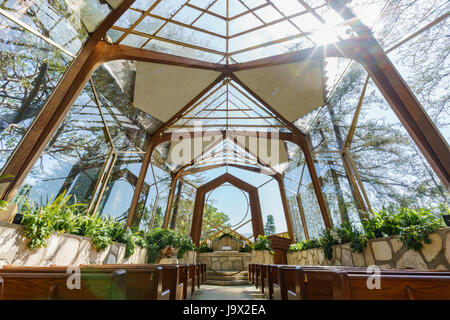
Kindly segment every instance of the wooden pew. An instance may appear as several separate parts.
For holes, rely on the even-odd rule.
[[[369,289],[367,285],[367,281],[371,274],[365,274],[347,273],[346,295],[345,298],[349,300],[439,300],[450,300],[450,276],[446,275],[432,275],[410,274],[380,274],[380,289]]]
[[[255,264],[255,273],[254,284],[256,289],[260,288],[259,287],[261,275],[261,269],[262,265],[260,264]]]
[[[25,273],[5,272],[0,272],[0,299],[7,300],[38,300],[49,299],[72,300],[119,300],[126,299],[126,271],[122,269],[113,271],[110,273],[80,273],[80,288],[68,289],[68,283],[73,283],[71,280],[72,273],[41,273],[29,272]]]
[[[281,293],[282,299],[331,300],[331,299],[338,300],[352,299],[357,300],[371,300],[375,299],[384,300],[429,299],[450,299],[450,271],[436,271],[401,269],[388,269],[380,270],[381,289],[374,289],[370,290],[367,286],[367,279],[374,274],[368,273],[366,268],[345,267],[333,268],[333,266],[306,266],[296,267],[298,285],[296,283],[295,295],[291,292],[293,288],[289,288],[289,284],[284,284],[281,279]],[[292,271],[293,267],[280,267],[280,277],[283,277],[282,272],[286,273],[286,277],[295,278]]]
[[[265,294],[265,290],[267,289],[268,285],[268,269],[269,265],[261,265],[260,268],[259,289],[262,294]]]
[[[180,275],[180,282],[183,283],[183,294],[182,296],[184,300],[189,299],[190,299],[192,292],[190,285],[189,279],[188,274],[189,276],[189,266],[186,264],[182,264],[184,265],[179,265]]]
[[[203,272],[203,282],[204,284],[207,280],[207,267],[206,263],[204,263],[202,264],[203,270],[202,268]]]
[[[253,284],[253,264],[249,264],[248,267],[248,282],[251,284]]]
[[[302,285],[303,279],[299,271],[300,267],[296,266],[282,265],[284,266],[278,266],[278,278],[279,278],[278,282],[280,289],[279,298],[282,300],[300,300],[302,299],[301,295],[302,291],[300,287]],[[272,285],[272,292],[273,290],[273,283]]]
[[[127,295],[128,299],[137,300],[174,300],[182,298],[182,289],[183,284],[179,282],[179,273],[177,265],[161,265],[139,264],[130,264],[126,265],[120,264],[109,264],[107,265],[80,265],[79,268],[82,273],[102,272],[106,273],[121,269],[127,271]],[[17,272],[26,273],[30,272],[47,273],[67,273],[67,268],[74,268],[74,266],[61,266],[39,267],[16,266],[6,265],[0,272]]]
[[[200,289],[201,283],[202,274],[201,269],[202,267],[200,263],[196,263],[198,264],[195,264],[195,270],[196,284],[198,289]]]
[[[188,290],[190,290],[192,295],[195,291],[196,280],[196,276],[195,265],[193,264],[188,264]]]
[[[271,265],[269,266],[270,270],[269,286],[268,290],[269,292],[268,296],[270,300],[281,300],[281,289],[279,279],[280,279],[279,270],[280,265]]]

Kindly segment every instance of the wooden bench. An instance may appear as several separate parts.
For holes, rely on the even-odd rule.
[[[183,284],[179,282],[179,275],[178,266],[174,265],[162,265],[134,264],[124,265],[120,264],[110,265],[79,265],[81,273],[107,273],[120,269],[127,271],[127,295],[128,299],[139,300],[174,300],[182,298],[182,289]],[[16,272],[27,273],[31,272],[44,273],[67,273],[68,268],[75,268],[71,266],[29,267],[25,266],[12,266],[6,265],[0,271],[7,272]]]
[[[29,272],[25,273],[9,272],[0,272],[0,299],[7,300],[41,300],[48,299],[71,300],[119,300],[126,299],[126,271],[122,269],[113,271],[110,273],[80,273],[80,288],[69,288],[68,283],[74,283],[70,280],[74,273],[52,273],[48,272],[44,273]]]
[[[258,289],[260,284],[261,273],[261,269],[262,265],[260,264],[256,264],[254,265],[255,269],[254,284],[256,289]]]
[[[253,266],[254,266],[253,264],[249,264],[248,267],[248,282],[251,284],[253,284]]]
[[[333,300],[344,300],[348,299],[359,300],[371,300],[375,299],[384,300],[429,299],[450,299],[450,271],[435,271],[400,269],[388,269],[380,270],[380,277],[381,289],[369,289],[366,282],[373,273],[367,273],[367,268],[343,267],[335,268],[328,266],[324,267],[318,266],[279,266],[280,288],[280,299]]]
[[[410,274],[380,274],[380,289],[369,289],[367,285],[367,281],[371,274],[357,274],[347,273],[346,276],[345,299],[352,300],[442,300],[450,300],[450,275],[432,275]]]

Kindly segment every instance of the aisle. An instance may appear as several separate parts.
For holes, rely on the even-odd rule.
[[[201,285],[203,286],[199,289],[191,296],[191,300],[265,300],[264,296],[253,286],[249,285],[230,286],[208,285]]]

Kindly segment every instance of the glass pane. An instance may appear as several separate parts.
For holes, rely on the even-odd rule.
[[[87,84],[64,120],[58,128],[45,149],[25,180],[19,191],[15,201],[21,204],[24,196],[39,204],[46,203],[51,196],[55,197],[64,191],[76,197],[77,202],[88,203],[92,197],[97,180],[110,150],[105,138],[103,125],[98,108],[94,102],[90,84]]]
[[[1,36],[0,43],[0,130],[0,166],[2,168],[18,144],[39,112],[40,112],[70,64],[71,58],[65,55],[60,51],[34,35],[25,31],[10,21],[0,16],[0,32]]]
[[[99,211],[102,215],[111,216],[121,220],[126,220],[128,216],[128,212],[133,196],[136,183],[139,175],[142,159],[139,155],[133,154],[120,154],[117,158],[108,180],[104,193],[99,205]]]

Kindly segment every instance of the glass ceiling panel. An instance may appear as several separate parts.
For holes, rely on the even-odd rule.
[[[343,23],[342,18],[326,5],[326,1],[280,0],[275,1],[257,0],[248,1],[232,0],[192,1],[182,0],[150,2],[146,7],[140,2],[132,7],[115,25],[107,34],[116,43],[187,57],[213,62],[224,62],[227,56],[228,63],[241,62],[279,54],[294,50],[302,49],[343,39],[349,38],[352,34],[345,25],[335,26]]]

